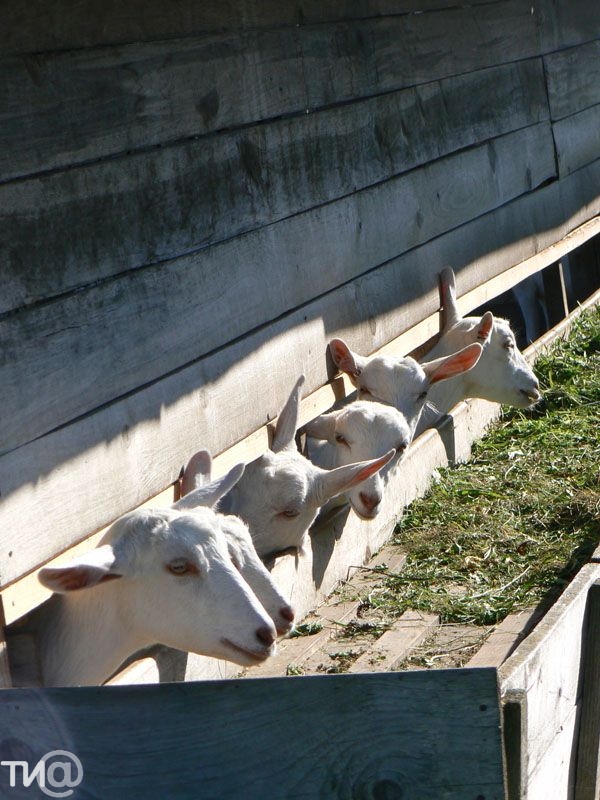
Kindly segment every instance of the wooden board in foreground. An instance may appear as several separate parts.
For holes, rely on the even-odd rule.
[[[163,685],[156,687],[117,687],[5,691],[1,692],[0,741],[9,742],[11,754],[2,752],[2,758],[26,760],[31,768],[49,751],[62,750],[71,752],[82,762],[83,778],[75,796],[89,798],[126,797],[130,800],[175,797],[251,800],[400,797],[404,800],[463,800],[479,798],[502,800],[504,796],[502,751],[498,690],[495,670],[451,670],[428,673],[345,675]],[[9,768],[0,768],[0,795],[9,791]]]

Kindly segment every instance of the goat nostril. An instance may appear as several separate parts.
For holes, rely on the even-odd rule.
[[[361,501],[366,508],[371,512],[380,502],[378,498],[374,497],[363,492],[362,491],[359,495]]]
[[[280,609],[280,615],[289,622],[293,622],[295,617],[295,613],[293,609],[289,606],[285,606]]]
[[[265,645],[269,647],[275,642],[276,638],[275,632],[270,628],[265,626],[256,630],[256,637]]]

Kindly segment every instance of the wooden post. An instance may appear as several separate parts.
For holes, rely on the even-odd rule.
[[[2,598],[0,595],[0,688],[7,688],[12,686],[8,657],[7,646],[5,636],[5,618]]]
[[[542,276],[546,303],[550,326],[553,327],[564,319],[569,313],[566,289],[564,279],[562,262],[558,261],[541,272]]]
[[[580,707],[581,712],[577,753],[575,800],[596,800],[600,795],[600,581],[593,584],[589,589],[587,608],[587,631],[585,640],[583,660],[583,687]]]

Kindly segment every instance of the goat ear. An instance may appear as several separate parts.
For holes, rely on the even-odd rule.
[[[330,441],[334,441],[337,416],[336,411],[331,413],[323,414],[316,418],[306,425],[304,429],[307,436],[317,439]]]
[[[454,272],[451,267],[445,267],[439,275],[439,290],[441,310],[441,317],[440,322],[441,332],[445,332],[450,328],[461,318],[457,308],[456,299],[455,277]]]
[[[330,499],[345,492],[369,478],[384,467],[395,456],[395,450],[391,450],[380,458],[368,461],[364,461],[339,467],[329,471],[322,471],[319,477],[317,489],[321,506]]]
[[[431,385],[432,384],[457,376],[471,369],[478,361],[482,352],[481,344],[474,343],[449,356],[434,360],[422,365]]]
[[[343,340],[334,337],[329,343],[329,348],[334,362],[340,371],[348,374],[350,378],[355,378],[359,376],[367,362],[367,359],[352,352]]]
[[[181,482],[181,497],[185,496],[195,489],[201,487],[210,481],[212,466],[212,461],[210,453],[204,449],[194,454],[185,468]]]
[[[121,577],[115,570],[116,559],[113,549],[110,545],[103,545],[77,558],[60,566],[42,568],[38,574],[39,581],[46,587],[57,593],[67,593],[71,591],[93,587],[103,582]]]
[[[172,505],[172,508],[180,510],[185,509],[192,509],[200,506],[207,507],[214,507],[224,495],[226,495],[240,479],[244,472],[245,464],[238,464],[223,476],[199,487],[190,492]]]
[[[490,311],[485,312],[480,321],[477,330],[477,340],[483,344],[488,340],[493,329],[494,321],[493,313]]]
[[[301,390],[305,380],[304,375],[301,375],[297,381],[285,405],[280,413],[276,424],[275,431],[271,448],[272,452],[280,452],[286,450],[296,450],[295,435],[298,425]]]

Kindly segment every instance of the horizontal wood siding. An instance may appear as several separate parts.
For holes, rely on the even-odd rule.
[[[318,296],[384,262],[515,198],[555,176],[553,143],[549,124],[542,123],[473,148],[335,202],[329,209],[317,209],[254,234],[254,252],[236,265],[243,275],[227,271],[223,262],[212,258],[214,269],[208,276],[199,257],[152,268],[4,319],[0,324],[3,345],[4,411],[0,434],[3,450],[10,450],[227,343],[251,329]],[[281,260],[268,262],[264,242],[279,240],[283,250]],[[310,236],[317,247],[309,263],[302,245]],[[343,237],[352,250],[340,258],[339,238]],[[322,224],[324,218],[337,217],[337,224]],[[77,394],[71,390],[77,381]]]
[[[5,24],[0,31],[1,52],[32,52],[86,48],[104,45],[177,38],[223,31],[235,31],[330,22],[453,8],[456,4],[455,0],[341,0],[299,0],[282,3],[278,0],[205,0],[201,3],[191,0],[178,0],[177,4],[166,6],[162,0],[130,0],[126,4],[115,0],[107,0],[101,3],[96,0],[58,0],[50,6],[43,0],[32,0],[27,9],[8,0],[2,0],[0,7]],[[491,0],[472,0],[471,5],[487,4]]]
[[[502,0],[462,5],[444,0],[348,0],[181,2],[167,6],[155,0],[11,3],[0,0],[0,71],[0,386],[0,586],[12,581],[174,482],[187,457],[202,445],[219,454],[276,415],[300,372],[306,373],[306,393],[318,390],[330,378],[324,352],[331,335],[346,336],[359,351],[371,352],[432,315],[437,307],[436,276],[443,264],[453,264],[466,291],[548,246],[599,211],[597,52],[600,18],[587,0]]]
[[[0,304],[0,313],[84,286],[143,265],[180,256],[352,193],[453,152],[548,119],[541,61],[536,60],[487,70],[292,119],[215,136],[177,146],[0,187],[0,207],[6,209],[0,220],[0,276],[4,286]],[[287,234],[271,233],[275,239]]]
[[[563,119],[553,124],[553,132],[555,140],[560,175],[564,175],[574,171],[590,163],[600,157],[600,103],[585,110]]]
[[[548,90],[548,98],[552,120],[558,120],[600,103],[600,41],[596,40],[584,45],[553,53],[545,57],[544,61]]]

